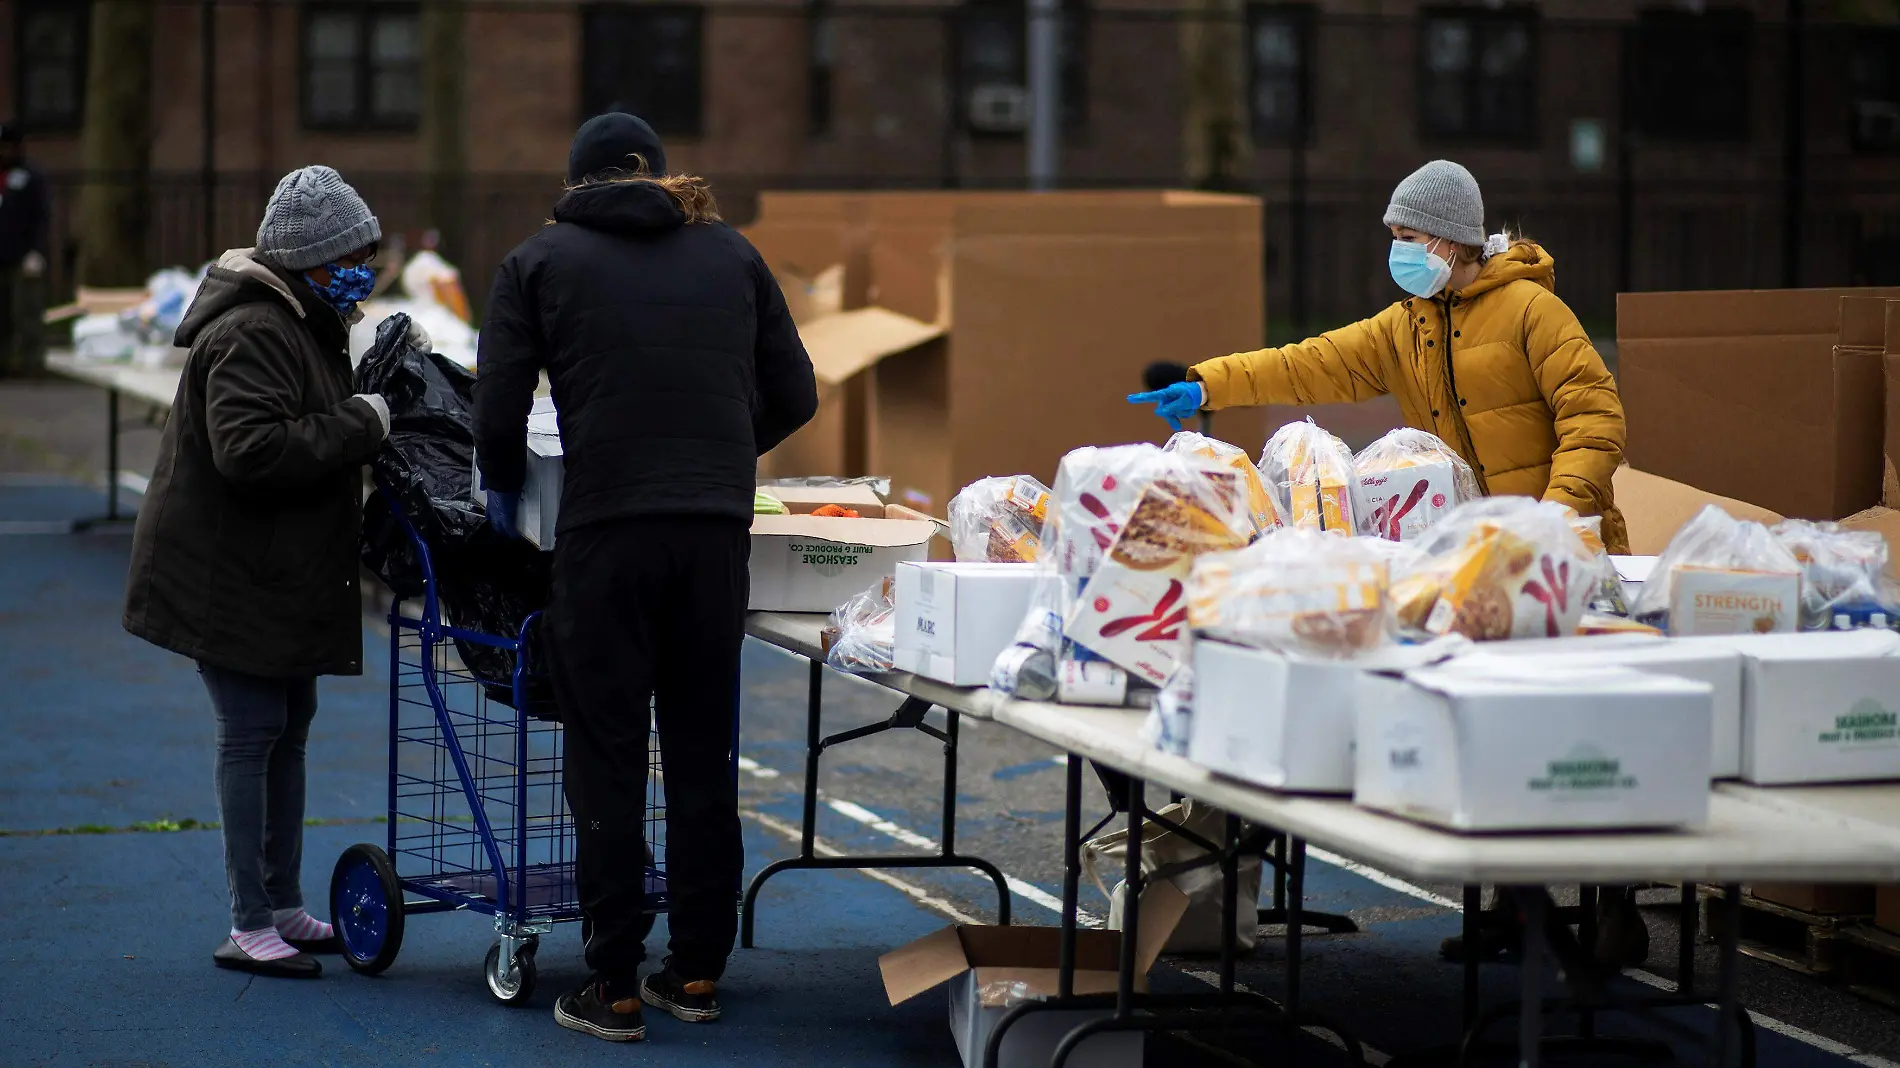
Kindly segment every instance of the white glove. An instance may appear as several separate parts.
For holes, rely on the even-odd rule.
[[[433,342],[430,336],[422,326],[412,317],[409,322],[409,327],[406,337],[407,343],[423,352],[433,352]]]
[[[45,258],[39,251],[30,251],[21,259],[20,266],[21,273],[26,277],[33,278],[42,277],[46,271],[47,263]]]
[[[385,398],[378,394],[357,394],[354,398],[363,400],[370,406],[375,413],[381,426],[384,438],[388,436],[391,424],[391,416]]]

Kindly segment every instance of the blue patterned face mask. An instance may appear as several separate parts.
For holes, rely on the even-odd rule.
[[[367,265],[346,267],[328,263],[326,267],[331,279],[327,285],[319,285],[307,272],[304,276],[306,281],[325,301],[342,315],[348,316],[357,303],[368,298],[374,288],[375,276],[373,268]]]

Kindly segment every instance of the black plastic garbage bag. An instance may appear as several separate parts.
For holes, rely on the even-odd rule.
[[[473,492],[472,374],[441,355],[424,351],[409,343],[409,316],[398,313],[384,320],[357,370],[357,391],[382,394],[390,407],[390,435],[371,463],[381,490],[366,504],[360,558],[401,600],[422,597],[425,573],[413,542],[390,510],[391,500],[427,546],[443,614],[453,627],[515,639],[526,616],[546,606],[551,584],[548,556],[522,540],[503,537],[493,530]],[[482,683],[490,698],[513,706],[514,653],[457,637],[456,650],[467,670]],[[541,718],[555,718],[551,691],[531,635],[529,647],[528,711]]]

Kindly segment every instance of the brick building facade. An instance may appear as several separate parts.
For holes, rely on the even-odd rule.
[[[1799,282],[1873,281],[1900,246],[1900,3],[1809,0],[1797,51],[1790,48],[1786,0],[1448,0],[1317,0],[1243,7],[1253,149],[1245,178],[1268,199],[1269,308],[1319,323],[1375,308],[1386,297],[1377,214],[1392,183],[1427,157],[1456,157],[1480,175],[1494,222],[1515,222],[1557,252],[1566,293],[1586,316],[1607,316],[1615,289],[1783,285],[1790,188],[1799,189]],[[1023,8],[1020,0],[707,0],[697,3],[465,0],[463,7],[466,154],[460,258],[479,294],[491,263],[546,215],[574,125],[588,113],[616,105],[646,113],[668,138],[673,166],[709,175],[739,218],[756,188],[1015,185],[1022,181]],[[421,4],[384,0],[215,0],[215,205],[219,244],[242,244],[276,175],[303,162],[327,162],[354,179],[393,229],[425,225]],[[1079,185],[1168,185],[1181,181],[1185,78],[1173,4],[1154,0],[1064,0],[1062,182]],[[154,265],[203,257],[202,12],[198,0],[155,0],[151,252]],[[0,0],[1,115],[18,114],[32,130],[31,153],[66,195],[81,180],[78,127],[83,108],[86,4],[80,0]],[[1790,94],[1789,72],[1798,53],[1799,94]]]

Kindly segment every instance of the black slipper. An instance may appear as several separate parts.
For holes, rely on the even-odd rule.
[[[290,957],[270,960],[260,960],[250,957],[232,939],[228,938],[213,953],[214,964],[218,967],[272,977],[315,979],[321,976],[322,968],[318,961],[302,952]]]

